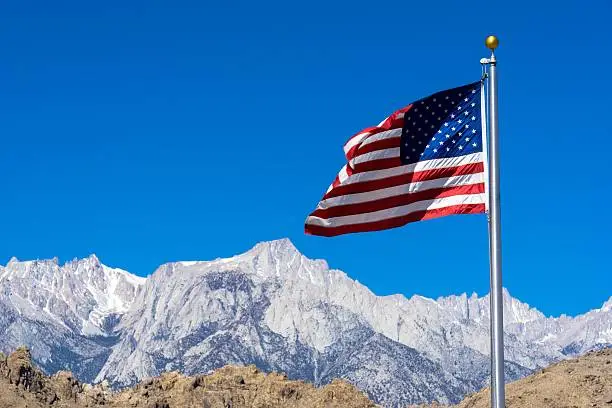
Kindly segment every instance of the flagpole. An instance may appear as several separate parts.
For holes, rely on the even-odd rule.
[[[501,240],[501,218],[500,201],[498,119],[496,58],[494,52],[498,45],[498,40],[494,35],[486,38],[486,45],[491,51],[491,56],[488,61],[489,69],[488,81],[489,111],[489,127],[490,133],[488,158],[489,182],[489,241],[490,263],[490,283],[491,287],[490,296],[491,372],[491,398],[492,408],[505,408],[504,350],[503,327],[503,298],[502,275]]]

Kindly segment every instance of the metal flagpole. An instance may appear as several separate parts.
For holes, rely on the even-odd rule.
[[[489,241],[490,263],[490,323],[491,345],[491,402],[493,408],[505,408],[504,350],[503,327],[503,301],[501,247],[501,220],[499,183],[499,151],[498,128],[497,87],[496,58],[494,52],[498,45],[498,40],[494,35],[486,38],[486,46],[493,52],[487,62],[489,66],[488,85],[489,107],[489,149],[488,153],[489,189]]]

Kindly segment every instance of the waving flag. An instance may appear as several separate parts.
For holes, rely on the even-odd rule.
[[[481,81],[439,92],[417,101],[395,112],[377,126],[364,129],[350,138],[344,147],[347,162],[315,209],[306,220],[305,231],[309,234],[327,236],[387,229],[401,226],[411,222],[454,214],[485,213],[485,161],[483,113],[483,92]]]

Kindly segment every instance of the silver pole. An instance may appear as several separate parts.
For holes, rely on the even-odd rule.
[[[501,224],[499,166],[498,115],[497,96],[497,84],[496,61],[494,51],[498,44],[497,37],[491,36],[487,38],[486,43],[492,52],[489,62],[489,127],[490,131],[489,148],[489,223],[490,280],[491,284],[490,301],[491,359],[491,399],[493,408],[505,408],[504,350],[503,333],[503,299],[502,276],[501,237]]]

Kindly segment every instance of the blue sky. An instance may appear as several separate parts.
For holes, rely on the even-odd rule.
[[[241,253],[259,241],[289,237],[306,256],[322,258],[380,294],[403,293],[431,296],[488,291],[487,229],[484,215],[459,216],[427,221],[384,232],[327,238],[303,236],[303,222],[343,163],[342,144],[352,133],[380,121],[393,110],[430,93],[476,80],[480,74],[479,58],[489,56],[482,42],[489,32],[500,36],[499,61],[504,283],[512,294],[549,314],[576,314],[601,305],[612,293],[610,259],[610,136],[612,30],[609,21],[612,5],[608,0],[585,2],[383,2],[103,2],[7,1],[0,16],[0,36],[3,40],[0,70],[0,260],[59,257],[63,261],[95,252],[104,263],[145,275],[165,261],[209,259]]]

